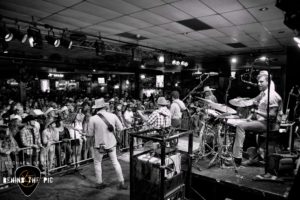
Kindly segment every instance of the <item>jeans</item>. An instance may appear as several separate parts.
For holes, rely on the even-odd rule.
[[[237,125],[236,130],[235,140],[233,148],[233,157],[238,158],[242,158],[243,147],[245,136],[245,131],[250,131],[261,132],[266,131],[267,127],[267,125],[266,121],[261,121],[253,120],[255,121],[250,121],[242,122]]]
[[[97,184],[101,184],[103,182],[102,177],[102,167],[101,165],[103,156],[105,153],[100,152],[98,148],[95,148],[94,153],[94,165],[96,177],[96,182]],[[124,179],[121,167],[118,160],[117,161],[116,147],[113,147],[110,152],[108,152],[109,157],[111,161],[116,172],[118,181],[120,182],[124,182]]]

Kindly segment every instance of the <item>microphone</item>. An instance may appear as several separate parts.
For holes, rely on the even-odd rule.
[[[207,73],[203,73],[210,76],[216,76],[220,74],[217,72],[209,72]]]
[[[258,84],[248,81],[242,80],[243,82],[252,86],[253,86],[257,87],[258,85]]]

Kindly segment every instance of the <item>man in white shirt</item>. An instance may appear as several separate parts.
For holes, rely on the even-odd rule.
[[[233,156],[237,165],[241,164],[242,157],[243,145],[245,138],[245,131],[251,131],[262,132],[267,130],[267,116],[268,94],[268,74],[266,71],[262,71],[257,77],[259,90],[261,91],[259,95],[252,99],[254,104],[257,105],[257,109],[253,110],[253,114],[251,120],[250,117],[247,121],[237,124],[235,140],[233,148]],[[280,116],[281,111],[282,113],[282,100],[279,94],[275,91],[275,87],[271,83],[270,88],[269,107],[270,129],[275,130],[279,129],[280,121],[281,121]]]
[[[186,110],[187,109],[184,103],[179,98],[179,92],[177,91],[172,91],[171,95],[172,97],[172,103],[170,108],[171,116],[171,125],[175,128],[179,128],[181,127],[182,111]]]
[[[114,114],[106,111],[106,108],[108,105],[103,98],[95,100],[95,105],[91,108],[96,109],[97,114],[91,117],[89,121],[88,126],[87,136],[94,136],[94,165],[97,185],[96,188],[100,189],[104,189],[107,185],[103,183],[102,176],[102,169],[101,165],[104,154],[108,153],[110,159],[117,174],[117,178],[119,182],[118,189],[127,189],[124,183],[124,179],[121,167],[117,158],[116,152],[116,148],[117,142],[113,131],[110,131],[108,127],[112,126],[114,130],[120,131],[124,129],[122,124],[117,116]]]

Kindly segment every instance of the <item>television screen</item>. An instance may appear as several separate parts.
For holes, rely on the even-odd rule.
[[[156,87],[159,88],[163,88],[164,86],[164,75],[156,75]]]

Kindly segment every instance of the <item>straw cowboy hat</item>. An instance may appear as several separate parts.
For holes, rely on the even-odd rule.
[[[208,86],[204,86],[203,91],[204,92],[210,91],[214,91],[216,89],[211,88]]]
[[[52,111],[56,111],[58,109],[54,109],[53,107],[51,107],[47,109],[44,114],[46,115]]]
[[[169,105],[169,102],[164,98],[166,97],[159,97],[157,101],[158,106],[159,105],[163,105],[164,106]]]
[[[99,98],[101,99],[96,99],[95,101],[95,105],[91,107],[94,109],[101,108],[108,106],[109,104],[104,101],[104,98]]]

